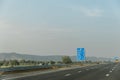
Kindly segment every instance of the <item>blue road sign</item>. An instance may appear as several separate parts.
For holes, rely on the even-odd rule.
[[[77,48],[77,60],[80,61],[85,60],[85,49],[83,48]]]

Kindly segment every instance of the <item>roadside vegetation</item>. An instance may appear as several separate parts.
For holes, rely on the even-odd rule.
[[[0,61],[0,68],[14,67],[27,66],[35,66],[48,65],[58,64],[62,64],[62,62],[58,61],[59,62],[51,61],[40,61],[26,60],[2,60],[4,61]]]
[[[102,63],[99,61],[93,62],[89,60],[90,61],[85,61],[73,62],[69,56],[64,56],[60,59],[62,59],[62,61],[41,61],[27,60],[22,59],[24,60],[4,60],[0,61],[0,68],[5,68],[12,67],[16,67],[29,66],[36,66],[49,65],[63,65],[61,64],[70,65],[68,64],[73,65],[79,65],[83,66],[85,64],[98,64]]]

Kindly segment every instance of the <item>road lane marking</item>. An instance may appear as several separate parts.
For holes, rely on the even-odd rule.
[[[111,73],[113,71],[108,71]]]
[[[83,71],[78,71],[78,73],[79,73]]]
[[[106,74],[106,77],[110,76],[108,75],[110,74]]]
[[[65,76],[70,76],[72,74],[65,74]]]

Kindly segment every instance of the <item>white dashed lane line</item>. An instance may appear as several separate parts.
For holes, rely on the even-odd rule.
[[[78,71],[78,73],[79,73],[83,71]]]
[[[111,74],[107,74],[105,76],[107,77]]]
[[[65,74],[65,76],[70,76],[72,74]]]
[[[113,71],[108,71],[111,73]]]

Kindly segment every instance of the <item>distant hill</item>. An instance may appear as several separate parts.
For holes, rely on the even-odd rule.
[[[13,59],[22,60],[22,59],[29,60],[42,61],[51,61],[49,60],[58,61],[62,61],[62,59],[61,59],[63,55],[55,55],[45,56],[31,55],[24,54],[12,53],[0,53],[0,60],[5,60],[3,59],[8,60],[15,60]],[[86,60],[97,61],[108,61],[112,59],[110,58],[96,57],[95,57],[87,57]],[[72,61],[76,61],[76,56],[70,56],[72,60]]]

